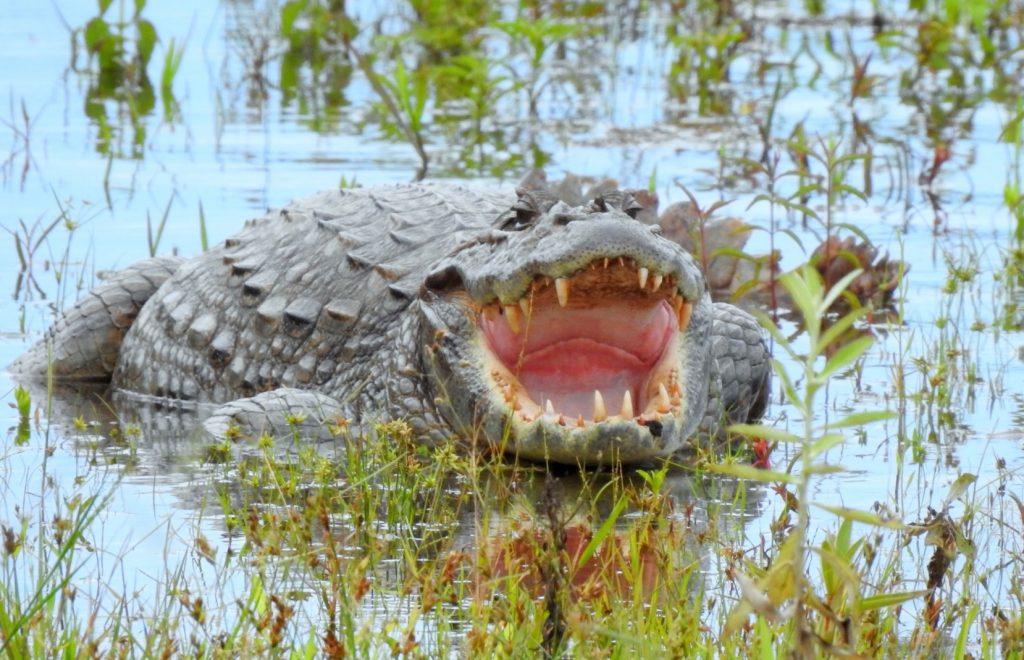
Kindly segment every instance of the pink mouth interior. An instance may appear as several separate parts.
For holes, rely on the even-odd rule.
[[[530,397],[542,407],[550,400],[555,411],[571,419],[581,416],[589,420],[593,414],[595,389],[601,392],[609,415],[619,414],[625,391],[629,391],[636,411],[642,411],[646,405],[645,385],[652,369],[666,352],[677,329],[677,318],[667,301],[659,300],[651,304],[618,302],[582,309],[545,305],[534,308],[531,315],[522,319],[520,333],[513,333],[503,314],[491,320],[481,314],[480,322],[491,350],[526,389]]]

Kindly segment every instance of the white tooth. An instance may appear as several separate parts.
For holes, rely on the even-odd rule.
[[[557,278],[555,281],[555,286],[559,305],[564,308],[567,304],[569,298],[570,288],[570,280],[567,278]]]
[[[630,391],[626,389],[623,398],[620,415],[623,419],[633,419],[634,414]]]
[[[599,390],[594,390],[594,401],[593,420],[597,423],[606,419],[607,415],[602,395]]]
[[[679,308],[677,313],[678,319],[678,328],[680,332],[685,330],[689,322],[692,312],[692,302],[686,301]]]
[[[504,313],[508,324],[513,333],[519,334],[521,328],[520,323],[520,308],[516,305],[504,305]]]
[[[653,283],[652,288],[653,291],[657,291],[660,287],[663,281],[663,275],[659,274],[656,274],[653,279]]]
[[[609,258],[607,257],[606,256],[603,260],[603,268],[606,269],[608,268],[609,264]]]
[[[649,275],[649,271],[646,267],[641,267],[638,271],[639,284],[639,288],[644,289]]]
[[[519,300],[519,306],[522,311],[524,316],[529,316],[530,312],[530,304],[528,300],[524,297]]]
[[[553,416],[556,414],[554,410],[553,405],[550,399],[547,399],[545,405],[545,414]]]
[[[668,392],[663,383],[659,383],[659,386],[657,410],[662,413],[668,412],[671,408],[671,403]]]

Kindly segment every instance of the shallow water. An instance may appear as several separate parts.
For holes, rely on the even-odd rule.
[[[942,505],[950,484],[963,472],[979,476],[972,494],[985,514],[1004,521],[1012,503],[996,487],[1024,496],[1024,341],[1020,318],[1005,311],[1023,300],[1004,259],[1013,242],[1014,221],[1003,203],[1004,185],[1021,163],[1000,136],[1014,108],[955,85],[941,72],[908,91],[894,81],[911,66],[910,55],[876,45],[868,17],[788,25],[795,8],[774,4],[759,9],[761,31],[740,47],[718,96],[722,112],[704,112],[695,94],[682,99],[666,82],[676,50],[662,35],[669,18],[663,13],[643,14],[634,40],[615,18],[602,26],[608,36],[580,39],[560,63],[549,53],[535,117],[520,94],[508,93],[486,121],[508,144],[487,154],[493,165],[472,171],[458,165],[468,133],[426,123],[432,176],[477,183],[513,185],[524,168],[499,164],[538,148],[550,157],[549,176],[567,172],[618,179],[625,186],[645,188],[651,179],[663,205],[684,200],[683,185],[705,205],[721,198],[735,199],[723,212],[769,228],[772,215],[766,203],[749,206],[766,185],[734,160],[761,155],[757,126],[766,121],[776,79],[786,80],[786,90],[774,108],[772,136],[786,137],[798,123],[814,143],[818,136],[841,135],[848,150],[853,120],[867,127],[872,193],[866,201],[848,195],[835,203],[835,221],[856,227],[880,248],[912,265],[898,302],[903,322],[874,326],[878,340],[860,369],[835,379],[819,404],[819,418],[833,418],[851,410],[896,408],[899,363],[908,388],[906,429],[893,421],[869,426],[863,436],[836,449],[828,458],[848,471],[814,481],[814,500],[866,510],[882,501],[905,521],[919,520]],[[161,37],[150,70],[158,101],[133,127],[125,103],[105,101],[114,136],[104,147],[99,126],[82,111],[90,83],[84,53],[73,59],[67,26],[82,26],[96,13],[88,3],[62,2],[43,8],[26,0],[11,0],[0,23],[0,57],[7,75],[0,115],[11,149],[0,169],[1,225],[12,235],[0,245],[0,365],[7,364],[44,331],[55,311],[94,281],[94,272],[124,266],[149,255],[146,226],[168,216],[156,252],[194,254],[201,250],[200,205],[211,245],[231,235],[247,217],[345,181],[363,185],[410,180],[420,164],[411,146],[387,137],[372,106],[375,92],[357,70],[332,116],[284,98],[278,84],[281,40],[268,31],[274,14],[245,3],[191,1],[155,3],[143,11]],[[160,593],[163,569],[188,553],[197,532],[223,548],[231,544],[216,503],[203,500],[197,448],[154,436],[129,444],[39,424],[21,447],[12,443],[18,414],[4,405],[0,414],[11,431],[0,455],[1,519],[7,525],[79,480],[112,497],[102,516],[100,547],[113,558],[82,574],[82,589],[123,581],[142,603]],[[807,259],[793,237],[812,249],[821,234],[777,207],[775,241],[787,270]],[[63,212],[78,225],[72,233],[59,222],[35,254],[31,270],[37,288],[20,280],[13,235],[48,226]],[[742,530],[753,545],[784,506],[767,488],[756,487]],[[176,110],[167,115],[159,85],[162,57],[172,39],[185,51],[172,87]],[[878,86],[849,104],[850,59],[868,55]],[[994,527],[976,538],[979,568],[999,565],[1004,533]],[[927,405],[923,385],[945,356],[949,401]],[[776,391],[769,420],[798,430],[801,420]],[[977,273],[950,294],[948,254],[955,265],[976,261]],[[270,43],[262,88],[250,65],[261,37]],[[495,38],[518,75],[529,76],[521,52]],[[745,249],[754,255],[770,250],[769,232],[756,232]],[[951,153],[930,184],[925,183],[939,143]],[[230,604],[242,584],[210,585]],[[13,403],[13,382],[0,373],[0,399]],[[829,55],[821,44],[827,31],[844,57]],[[854,168],[849,178],[856,187],[868,186],[863,169]],[[60,485],[42,486],[43,464]],[[194,579],[214,578],[196,562]],[[785,447],[778,449],[772,463],[786,465]],[[923,572],[927,556],[907,562]],[[759,76],[768,61],[780,72]],[[309,129],[326,118],[332,130]],[[139,148],[131,143],[142,128],[146,132]],[[58,280],[53,263],[69,264]],[[820,194],[808,203],[822,212]],[[997,595],[1008,587],[993,579]]]

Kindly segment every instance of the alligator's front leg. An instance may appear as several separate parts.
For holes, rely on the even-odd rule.
[[[122,341],[142,306],[177,269],[184,260],[176,257],[157,257],[141,261],[106,277],[104,283],[92,290],[59,318],[43,339],[33,346],[8,367],[11,372],[35,379],[44,378],[51,369],[55,380],[108,382],[116,366]]]
[[[277,438],[297,433],[305,440],[329,440],[335,437],[340,423],[347,419],[350,413],[346,406],[337,400],[319,392],[289,388],[280,388],[250,397],[235,400],[217,407],[211,416],[202,422],[204,429],[215,438],[222,439],[234,434],[251,439],[266,435]]]

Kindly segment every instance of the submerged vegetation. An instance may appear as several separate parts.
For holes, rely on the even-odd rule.
[[[199,128],[207,102],[187,71],[203,41],[143,0],[102,0],[79,20],[62,14],[71,51],[66,68],[86,127],[102,180],[79,200],[45,179],[39,108],[13,98],[4,125],[13,142],[0,173],[5,188],[45,188],[31,215],[5,218],[13,299],[3,307],[4,332],[32,330],[89,283],[104,246],[83,245],[82,230],[137,212],[131,254],[141,257],[231,230],[241,201],[263,205],[270,171],[328,172],[333,183],[395,178],[515,179],[533,167],[626,178],[624,184],[688,203],[665,215],[682,224],[679,237],[710,270],[726,267],[718,294],[758,309],[775,346],[775,397],[765,425],[734,427],[735,443],[636,471],[550,471],[462,443],[418,447],[401,419],[360,438],[335,419],[330,443],[311,444],[300,436],[194,442],[188,415],[155,407],[118,417],[95,398],[10,387],[10,430],[0,456],[0,656],[330,656],[758,657],[795,656],[1020,657],[1024,654],[1024,374],[1019,363],[1024,316],[1024,196],[1021,185],[1024,108],[1024,4],[1016,0],[883,3],[661,1],[612,5],[585,1],[502,3],[413,0],[373,8],[332,0],[220,2],[224,49],[212,95],[217,116]],[[275,138],[313,135],[289,156],[265,161],[258,193],[244,189],[225,227],[213,180],[192,201],[188,169],[218,182],[191,157],[171,168],[163,159],[208,129],[216,146],[208,159],[240,168],[259,152],[230,130],[233,123],[272,131]],[[350,152],[307,155],[338,135]],[[9,335],[0,335],[0,365],[21,348]],[[175,172],[167,188],[147,164]],[[157,78],[164,115],[155,118]]]

